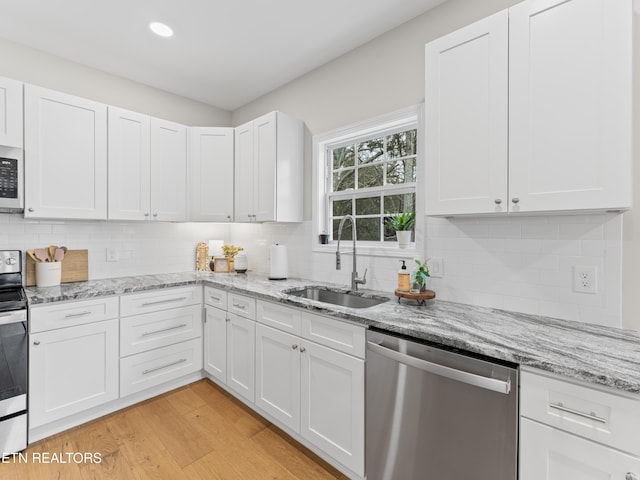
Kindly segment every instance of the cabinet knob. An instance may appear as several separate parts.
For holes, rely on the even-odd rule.
[[[299,347],[297,346],[299,345],[295,344],[293,346],[292,344],[292,349],[295,350]]]
[[[512,197],[512,202],[515,204],[519,203],[520,199],[518,197],[514,197],[513,199]]]
[[[226,322],[230,322],[230,318],[226,318],[226,320],[225,318]]]
[[[28,208],[29,213],[30,212],[34,212],[34,209],[32,208]]]
[[[502,203],[502,199],[498,198],[497,197],[494,201],[494,202],[496,205],[500,205]]]
[[[155,213],[154,212],[153,217],[157,217],[158,215],[159,214]]]
[[[145,213],[144,214],[145,217],[149,217],[149,213],[147,212]]]
[[[300,352],[305,352],[306,350],[306,348],[304,347],[300,347]]]
[[[231,216],[231,215],[227,215],[227,218],[230,222],[232,217]]]
[[[625,476],[625,480],[638,480],[638,476],[631,472],[628,472]]]
[[[39,344],[40,346],[40,341],[34,341],[34,345],[38,346]]]

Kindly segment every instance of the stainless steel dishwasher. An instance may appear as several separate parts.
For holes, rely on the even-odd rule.
[[[366,480],[454,480],[471,478],[475,480],[517,480],[518,399],[518,371],[515,365],[500,364],[431,346],[370,329],[367,333],[366,385]]]

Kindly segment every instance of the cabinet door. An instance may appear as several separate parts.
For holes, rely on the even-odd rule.
[[[227,340],[227,385],[239,394],[254,403],[255,391],[255,321],[244,318],[234,314],[228,313]]]
[[[359,475],[364,476],[364,361],[305,340],[301,342],[302,371],[301,376],[301,435],[332,457]]]
[[[300,427],[300,338],[286,333],[282,332],[261,324],[256,324],[256,405],[294,431],[298,432]]]
[[[170,221],[184,221],[186,217],[186,172],[187,168],[186,155],[187,150],[186,141],[187,128],[183,125],[151,117],[151,214],[152,220]]]
[[[220,222],[233,220],[234,136],[233,128],[201,128],[189,128],[189,167],[188,171],[189,179],[189,221],[195,221]]]
[[[30,335],[29,396],[29,419],[31,429],[105,403],[118,398],[118,364],[119,360],[118,343],[118,319],[109,320],[34,334]]]
[[[425,139],[426,162],[426,213],[432,215],[507,212],[508,80],[508,12],[505,10],[436,40],[426,45],[425,54],[426,76],[425,111],[426,133]]]
[[[109,180],[108,189],[108,219],[127,220],[144,220],[150,217],[150,117],[137,113],[110,106],[108,110],[108,163],[109,169],[108,176]]]
[[[254,181],[254,207],[255,221],[276,221],[276,178],[277,170],[276,166],[277,152],[276,124],[277,120],[277,112],[271,112],[253,121],[254,165],[253,171]]]
[[[521,418],[520,443],[520,471],[519,480],[594,480],[636,478],[640,477],[640,458],[634,457],[613,449],[525,418]]]
[[[236,222],[249,222],[253,221],[254,209],[254,170],[253,123],[249,122],[240,126],[235,129],[235,219]]]
[[[511,211],[535,211],[622,208],[631,206],[632,122],[632,54],[632,2],[599,0],[531,0],[510,8],[510,91],[509,118],[510,198],[518,200]]]
[[[226,384],[227,380],[227,312],[217,308],[206,306],[205,311],[204,338],[204,370],[222,382]]]
[[[107,213],[107,120],[106,105],[38,87],[25,85],[25,217],[40,218],[106,219]]]
[[[2,77],[0,77],[0,145],[16,148],[23,148],[23,86],[22,82]]]

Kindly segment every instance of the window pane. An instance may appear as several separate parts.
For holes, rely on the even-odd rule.
[[[354,146],[347,146],[332,150],[333,164],[333,169],[335,170],[341,168],[354,166]]]
[[[405,132],[399,133],[393,135],[387,136],[387,154],[389,159],[415,155],[416,153],[417,130],[410,130]]]
[[[355,188],[355,170],[347,170],[345,171],[339,171],[333,173],[333,191],[341,191]]]
[[[380,210],[381,198],[378,196],[374,197],[360,198],[356,199],[356,215],[378,215],[381,213]]]
[[[352,214],[352,202],[351,198],[346,200],[334,200],[332,203],[332,208],[333,216],[340,216],[340,217],[345,215]]]
[[[401,184],[409,182],[415,182],[416,178],[415,157],[406,159],[393,161],[387,163],[387,184]]]
[[[380,217],[375,218],[356,218],[357,233],[357,237],[358,241],[380,241]]]
[[[384,212],[393,214],[405,212],[415,211],[415,193],[409,193],[405,194],[388,195],[384,197]]]
[[[362,188],[379,186],[383,185],[383,165],[375,165],[373,166],[369,166],[358,169],[358,188]]]
[[[348,221],[344,224],[342,233],[341,240],[352,240],[352,222]],[[339,225],[341,219],[333,219],[333,233],[332,237],[334,241],[338,241]]]
[[[383,159],[384,151],[384,138],[379,138],[358,144],[358,163],[361,164],[372,163],[370,162],[378,161]]]

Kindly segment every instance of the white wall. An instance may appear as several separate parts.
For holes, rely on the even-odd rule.
[[[122,276],[191,271],[195,271],[195,250],[198,242],[216,239],[230,240],[229,224],[201,224],[191,223],[78,221],[26,220],[19,214],[0,214],[0,250],[12,249],[25,250],[53,245],[64,246],[70,249],[89,249],[89,279],[96,279]],[[120,258],[117,262],[106,262],[106,248],[117,248]]]
[[[36,85],[87,98],[104,103],[192,126],[230,126],[231,116],[230,112],[182,97],[89,67],[12,42],[0,38],[0,75]]]

